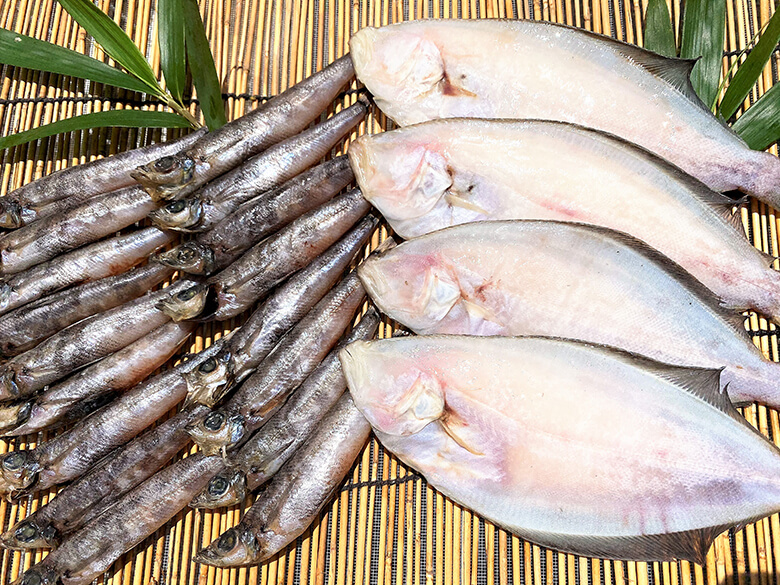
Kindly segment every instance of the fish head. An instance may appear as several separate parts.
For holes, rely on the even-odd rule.
[[[440,419],[445,413],[445,403],[443,387],[435,375],[418,367],[413,356],[385,351],[386,339],[381,345],[375,342],[355,341],[342,349],[339,356],[349,389],[356,405],[375,429],[389,435],[408,436],[417,433],[431,423]]]
[[[0,492],[10,493],[16,491],[24,490],[32,485],[37,479],[40,467],[34,450],[21,450],[9,452],[0,459]]]
[[[217,475],[211,479],[206,487],[191,501],[190,506],[194,508],[200,508],[213,509],[237,504],[243,501],[246,495],[246,477],[245,473],[239,470],[228,470]]]
[[[4,548],[17,550],[18,549],[50,548],[54,546],[58,543],[58,537],[57,530],[51,524],[43,525],[39,525],[35,517],[35,513],[33,515],[21,521],[0,536],[0,545]]]
[[[35,404],[33,401],[26,401],[4,407],[0,407],[0,431],[7,432],[18,427],[23,424],[29,419]]]
[[[219,567],[231,567],[255,563],[260,557],[260,548],[252,531],[239,525],[222,533],[219,538],[198,553],[193,560],[198,563]]]
[[[159,252],[150,258],[155,262],[163,264],[190,274],[197,274],[204,275],[209,274],[215,270],[215,260],[213,251],[209,247],[194,241],[190,241],[175,247],[170,250]]]
[[[365,198],[378,209],[390,221],[411,220],[425,215],[435,208],[446,195],[453,184],[453,172],[445,155],[435,144],[406,138],[410,133],[400,132],[389,132],[378,135],[363,135],[351,144],[348,153],[356,179]]]
[[[16,201],[7,197],[0,198],[0,228],[13,229],[21,227],[23,222],[22,217],[22,210],[20,204]]]
[[[13,288],[8,283],[4,282],[0,282],[0,311],[5,310],[9,303],[13,292]]]
[[[51,566],[44,561],[38,564],[33,566],[22,574],[12,585],[58,585],[61,575]]]
[[[181,321],[195,318],[202,313],[206,305],[209,289],[208,285],[204,284],[197,284],[174,293],[158,302],[156,307],[175,321]]]
[[[401,27],[364,28],[352,36],[349,43],[350,53],[358,79],[370,90],[378,106],[396,120],[393,105],[401,103],[411,106],[406,112],[401,114],[400,121],[404,124],[424,121],[420,119],[408,118],[420,102],[434,98],[447,89],[444,85],[447,80],[444,61],[439,47],[427,36],[421,27]]]
[[[173,201],[153,211],[149,214],[149,218],[160,228],[187,232],[194,231],[201,219],[203,214],[203,208],[200,199],[196,198],[191,198],[187,199],[181,199]]]
[[[195,160],[184,152],[175,155],[165,156],[144,165],[137,167],[131,174],[132,178],[136,179],[155,201],[172,199],[174,195],[193,180],[196,164]]]
[[[183,375],[187,384],[188,392],[185,405],[197,403],[212,407],[224,396],[231,382],[230,369],[232,355],[229,350],[223,349],[218,354],[203,361],[198,367]]]
[[[243,417],[239,415],[230,415],[220,410],[211,412],[188,425],[186,429],[200,449],[207,455],[216,455],[235,445],[245,435],[245,425]]]
[[[17,377],[19,373],[16,368],[13,367],[13,364],[7,364],[0,372],[0,400],[5,400],[17,398],[20,396],[21,392],[17,383]]]
[[[451,310],[462,298],[460,285],[457,277],[441,256],[437,254],[419,254],[407,252],[407,243],[384,254],[372,254],[358,269],[358,274],[370,297],[380,309],[414,331],[422,334],[435,331],[438,324],[449,314]]]

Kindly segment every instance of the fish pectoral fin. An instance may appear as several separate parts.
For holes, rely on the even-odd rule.
[[[445,192],[444,199],[450,205],[454,207],[459,207],[485,215],[489,215],[487,211],[481,207],[471,202],[466,199],[455,194],[448,190]]]
[[[442,94],[451,97],[469,97],[476,98],[477,94],[466,89],[451,82],[448,76],[444,75],[440,81]]]
[[[489,309],[478,304],[463,298],[461,302],[469,316],[502,325],[499,320]]]
[[[470,453],[476,456],[484,456],[484,453],[470,446],[467,441],[463,439],[461,435],[467,426],[460,417],[451,410],[447,409],[444,415],[440,418],[439,423],[443,431],[459,446]]]
[[[570,534],[566,535],[524,530],[518,531],[518,535],[540,545],[586,556],[623,560],[652,561],[666,561],[685,560],[702,565],[705,561],[707,553],[716,537],[731,526],[724,525],[671,533],[613,537],[601,537],[586,535]]]

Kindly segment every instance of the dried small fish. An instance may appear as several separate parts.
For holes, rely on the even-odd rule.
[[[15,549],[48,548],[56,547],[62,540],[63,536],[81,527],[104,512],[125,493],[150,477],[191,441],[184,427],[207,410],[205,406],[196,406],[179,413],[115,451],[85,475],[66,487],[44,506],[39,508],[32,514],[19,522],[0,537],[0,547]]]
[[[53,292],[71,285],[114,275],[127,270],[140,262],[157,249],[173,241],[175,236],[152,227],[102,241],[62,255],[12,276],[0,284],[0,315]]]
[[[370,431],[370,425],[356,407],[349,395],[344,395],[327,414],[309,439],[280,470],[263,491],[257,501],[243,517],[237,526],[226,531],[212,544],[199,552],[193,561],[220,567],[240,566],[262,562],[280,551],[308,528],[338,489],[366,442]]]
[[[667,162],[614,136],[569,124],[545,121],[439,120],[370,137],[366,135],[351,145],[350,156],[363,194],[379,208],[402,237],[412,237],[454,224],[493,219],[548,219],[583,222],[625,232],[640,239],[682,266],[721,298],[729,308],[740,310],[752,308],[780,320],[780,274],[771,268],[772,258],[754,248],[745,238],[739,213],[733,214],[734,200],[715,192]]]
[[[261,154],[250,159],[232,171],[206,185],[187,199],[175,201],[150,214],[150,218],[160,227],[184,231],[206,231],[237,210],[240,205],[294,177],[322,159],[346,134],[364,118],[367,112],[367,105],[361,100],[320,124],[269,148]]]
[[[168,322],[124,348],[46,390],[27,404],[19,418],[17,427],[4,433],[5,436],[17,436],[35,432],[60,424],[70,411],[87,401],[92,402],[103,394],[115,394],[139,383],[169,359],[189,337],[196,324]]]
[[[136,167],[162,157],[170,155],[190,147],[205,134],[206,130],[200,130],[177,139],[138,148],[60,170],[26,184],[0,199],[0,227],[9,228],[17,228],[39,218],[41,211],[54,202],[82,202],[95,196],[132,185],[136,181],[129,175]],[[52,213],[62,207],[49,207],[46,214]]]
[[[187,385],[182,375],[217,353],[221,348],[227,335],[181,364],[146,381],[119,396],[116,400],[89,416],[67,431],[31,450],[13,451],[0,458],[0,493],[22,494],[40,490],[81,477],[96,463],[115,449],[123,445],[135,437],[183,400],[186,395]]]
[[[12,356],[32,348],[41,341],[82,319],[113,308],[137,298],[172,275],[174,269],[156,264],[150,264],[124,273],[84,284],[37,300],[0,317],[0,355]]]
[[[241,385],[225,405],[192,424],[188,430],[199,447],[207,454],[217,453],[236,446],[249,438],[250,433],[267,421],[325,357],[341,336],[365,298],[365,292],[355,272],[347,276],[306,315],[291,331],[286,334],[253,374]]]
[[[159,472],[124,495],[109,509],[70,536],[41,562],[27,570],[13,585],[56,585],[87,585],[103,573],[124,553],[142,541],[175,516],[224,464],[220,457],[204,457],[199,454],[181,460]]]
[[[154,162],[139,167],[132,175],[157,199],[182,198],[210,180],[237,166],[249,156],[257,154],[269,146],[302,131],[325,110],[355,74],[348,55],[335,61],[321,71],[302,81],[246,115],[205,136],[190,147],[182,150],[177,154],[161,158]]]
[[[410,337],[351,343],[340,355],[350,393],[383,445],[453,500],[530,541],[559,550],[587,556],[649,561],[682,559],[702,563],[714,538],[726,528],[775,513],[780,507],[780,451],[742,418],[719,387],[719,370],[671,366],[638,355],[583,342],[537,337],[482,337],[449,335]],[[750,473],[745,473],[744,461],[751,461]]]
[[[351,38],[350,49],[358,78],[369,88],[380,108],[401,125],[452,117],[556,120],[578,124],[617,135],[662,157],[717,191],[740,190],[777,207],[780,200],[780,162],[776,156],[751,150],[737,134],[720,122],[695,94],[688,77],[696,60],[671,59],[585,30],[531,20],[428,20],[398,24],[377,29],[364,27]]]
[[[90,200],[69,210],[61,215],[55,215],[8,233],[0,239],[0,274],[6,275],[16,273],[78,247],[95,241],[129,226],[142,219],[157,207],[146,192],[139,187],[128,187]]]
[[[268,420],[230,460],[230,468],[216,475],[189,506],[199,508],[215,508],[239,503],[244,500],[246,488],[254,491],[267,482],[310,436],[327,412],[334,406],[346,389],[346,381],[341,370],[338,353],[347,344],[360,339],[366,340],[374,337],[379,324],[379,316],[372,307],[353,330],[314,370],[275,415]]]
[[[376,221],[363,221],[343,238],[277,288],[250,317],[217,355],[185,375],[188,386],[188,400],[211,406],[233,386],[249,376],[276,345],[280,338],[305,316],[320,299],[336,284],[355,256],[365,243],[376,225]]]
[[[238,260],[219,273],[211,277],[206,283],[195,285],[161,301],[160,309],[175,320],[199,318],[203,320],[212,319],[222,321],[239,314],[247,309],[280,282],[296,271],[311,263],[313,259],[335,242],[353,225],[368,212],[369,206],[357,189],[337,197],[297,219],[250,249]],[[365,221],[373,223],[375,219],[371,218]]]
[[[52,336],[34,348],[7,361],[0,369],[0,399],[16,399],[25,397],[81,367],[117,351],[125,347],[166,322],[169,318],[156,308],[157,303],[174,291],[191,286],[190,281],[177,281],[166,289],[152,293],[76,323]]]
[[[354,176],[345,155],[317,166],[292,179],[280,187],[262,194],[247,202],[208,231],[199,233],[195,239],[155,256],[153,260],[192,274],[208,274],[226,267],[250,247],[275,231],[314,208],[325,203],[351,182]]]

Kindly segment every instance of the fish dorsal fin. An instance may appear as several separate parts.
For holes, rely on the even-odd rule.
[[[588,231],[613,241],[622,246],[633,249],[637,253],[645,257],[653,264],[661,265],[666,271],[692,294],[696,296],[702,304],[709,308],[713,313],[730,326],[733,331],[746,339],[750,340],[750,336],[745,327],[745,318],[739,313],[726,308],[726,303],[719,297],[681,266],[644,242],[628,234],[601,226],[589,224],[569,222],[556,222],[571,226],[576,226],[580,229]]]

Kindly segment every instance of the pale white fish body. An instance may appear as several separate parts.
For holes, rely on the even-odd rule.
[[[381,109],[401,126],[438,118],[461,117],[542,119],[565,121],[609,132],[642,146],[681,167],[717,191],[738,189],[776,205],[780,200],[780,161],[770,154],[752,151],[737,135],[721,124],[693,94],[688,77],[692,62],[669,59],[588,31],[548,23],[522,20],[425,20],[359,30],[350,41],[350,51],[358,78],[371,91]]]
[[[674,365],[724,369],[720,380],[733,402],[759,401],[780,407],[780,364],[766,360],[748,337],[741,316],[722,308],[714,295],[680,267],[628,235],[583,224],[527,220],[462,224],[407,241],[384,253],[370,256],[357,271],[373,302],[390,317],[419,334],[532,335],[569,338],[613,346]]]
[[[733,309],[754,308],[776,319],[780,318],[780,273],[771,269],[771,259],[748,243],[731,212],[732,202],[666,162],[628,143],[600,132],[558,122],[463,119],[450,119],[429,122],[359,139],[351,144],[349,154],[358,183],[365,197],[382,212],[399,235],[410,238],[456,224],[482,220],[519,219],[548,219],[589,223],[629,233],[652,246],[688,270]]]
[[[713,538],[725,528],[776,512],[780,506],[780,452],[735,414],[725,395],[718,393],[717,371],[679,368],[598,346],[554,339],[448,336],[400,338],[350,344],[340,355],[351,394],[384,446],[420,472],[440,491],[499,525],[540,544],[583,555],[638,560],[687,559],[701,563]]]

